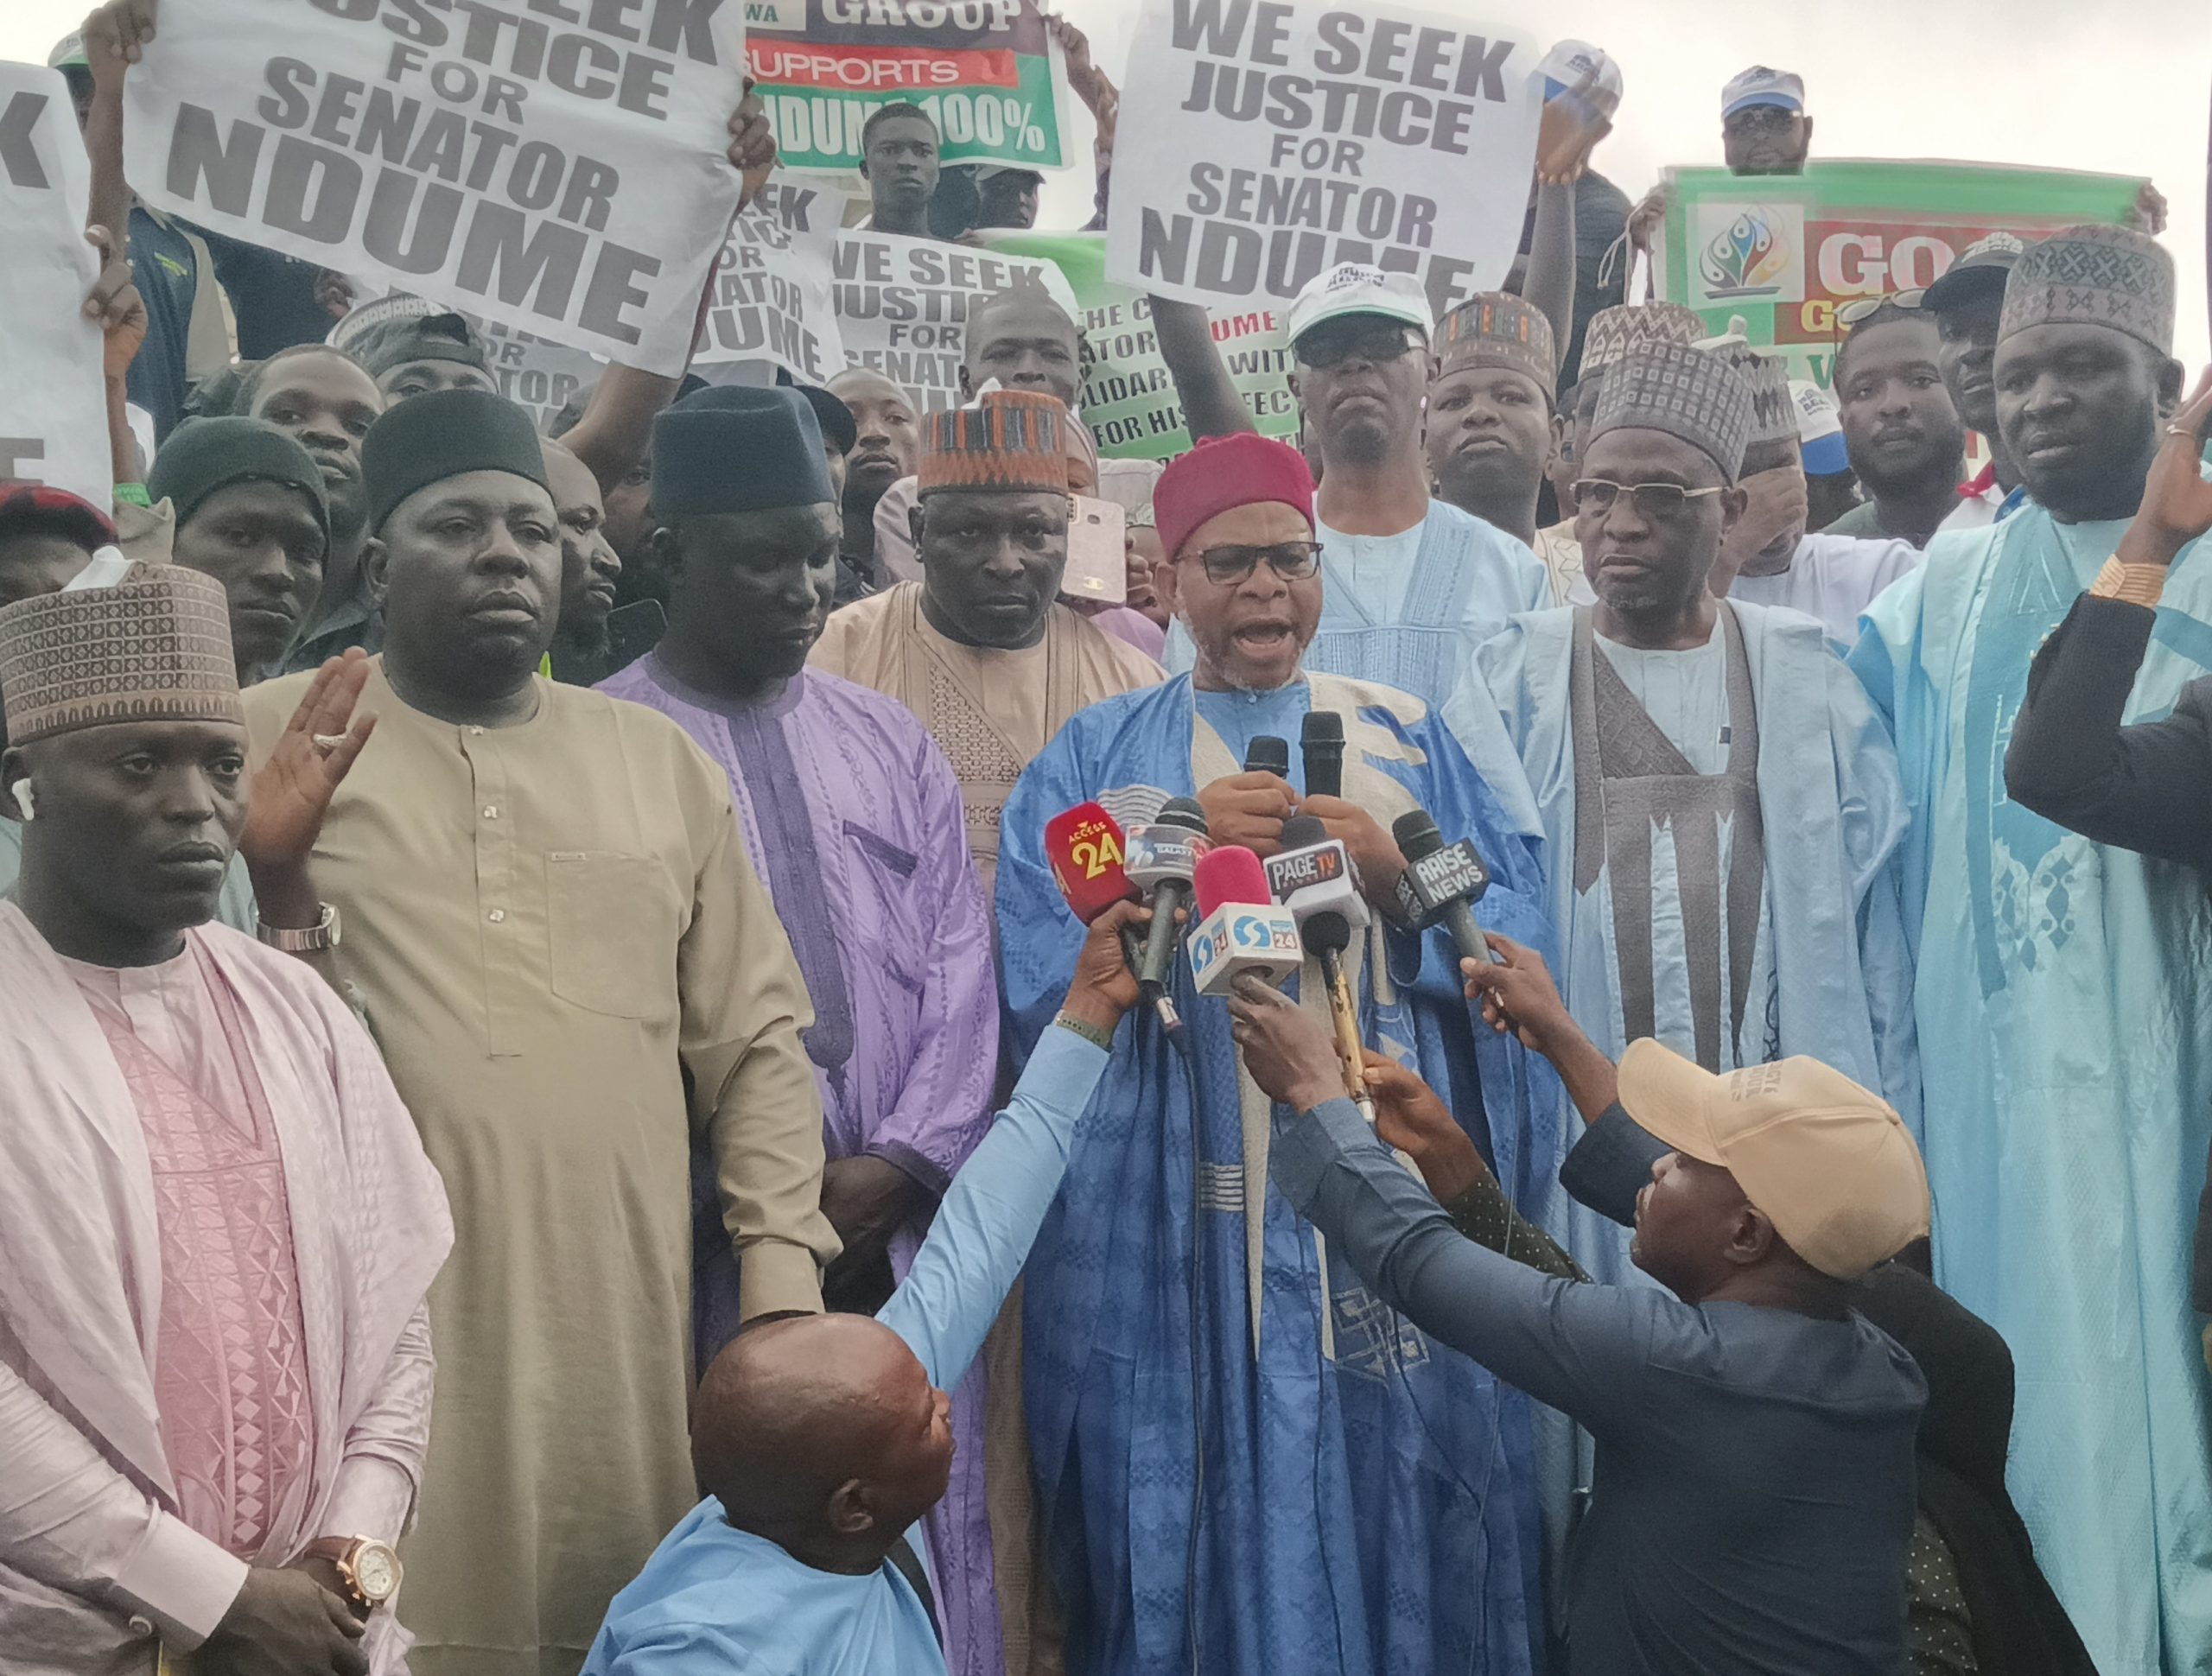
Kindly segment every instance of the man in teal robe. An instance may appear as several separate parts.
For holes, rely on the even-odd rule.
[[[2023,471],[2031,504],[1999,525],[1936,536],[1923,567],[1872,603],[1850,664],[1894,729],[1910,808],[1906,900],[1918,953],[1916,1000],[1938,1283],[2006,1337],[2018,1370],[2010,1483],[2046,1571],[2102,1671],[2176,1676],[2212,1668],[2212,1441],[2186,1274],[2195,1183],[2212,1133],[2212,911],[2195,873],[2074,836],[2006,797],[2004,756],[2036,651],[2113,552],[2137,505],[2181,375],[2171,355],[2176,298],[2172,261],[2145,236],[2084,226],[2032,245],[2008,280],[1995,371],[2001,439]],[[2199,540],[2173,562],[2126,719],[2162,715],[2187,681],[2212,669],[2212,560]]]

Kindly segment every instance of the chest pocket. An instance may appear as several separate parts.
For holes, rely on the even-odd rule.
[[[676,1010],[675,981],[678,917],[664,869],[652,858],[607,852],[553,851],[546,853],[550,987],[562,999],[593,1013],[632,1019],[672,1018]]]
[[[876,953],[884,962],[885,968],[902,988],[918,996],[923,987],[927,955],[922,926],[932,921],[937,905],[920,902],[914,878],[918,864],[918,856],[849,818],[842,822],[844,835],[863,859],[855,872],[878,906],[880,920],[889,933]]]

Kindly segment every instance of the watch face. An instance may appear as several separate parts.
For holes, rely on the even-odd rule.
[[[373,1604],[388,1600],[399,1585],[400,1565],[393,1549],[381,1543],[366,1543],[355,1551],[352,1562],[355,1584],[360,1593]]]

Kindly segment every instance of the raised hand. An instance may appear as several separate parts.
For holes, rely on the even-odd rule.
[[[1537,183],[1546,186],[1573,185],[1585,173],[1593,149],[1612,131],[1611,112],[1603,108],[1594,72],[1586,73],[1572,88],[1544,103],[1541,115],[1535,169]]]
[[[2212,486],[2201,474],[2208,422],[2212,421],[2212,367],[2201,376],[2189,400],[2167,424],[2162,446],[2151,468],[2137,515],[2120,543],[2117,556],[2125,563],[2167,564],[2188,544],[2212,530]]]
[[[758,196],[777,162],[777,146],[766,114],[765,102],[756,91],[752,77],[744,79],[742,97],[729,118],[728,127],[732,137],[726,154],[743,177],[740,207],[748,205]]]
[[[111,0],[91,11],[81,26],[84,51],[97,87],[111,79],[118,82],[125,67],[143,60],[144,48],[156,37],[157,0]]]
[[[1299,1007],[1278,990],[1248,973],[1236,980],[1228,1005],[1232,1017],[1232,1036],[1242,1055],[1244,1069],[1264,1094],[1296,1111],[1306,1111],[1346,1094],[1344,1064],[1328,1025]]]
[[[367,654],[357,647],[323,663],[268,759],[254,776],[250,790],[247,821],[238,847],[257,877],[265,869],[303,865],[311,853],[335,792],[372,735],[376,717],[353,715],[369,673]]]
[[[143,300],[133,283],[130,267],[116,238],[104,226],[88,226],[85,237],[99,251],[102,269],[83,305],[83,313],[99,325],[103,334],[103,367],[105,378],[111,383],[122,380],[146,338],[149,322]]]

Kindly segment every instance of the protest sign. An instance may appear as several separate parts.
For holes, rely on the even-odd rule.
[[[1192,447],[1179,400],[1152,327],[1150,298],[1104,278],[1104,235],[995,232],[984,235],[994,250],[1052,260],[1065,277],[1082,311],[1078,317],[1090,352],[1081,403],[1084,416],[1107,456],[1166,460]],[[1213,335],[1231,378],[1262,435],[1294,441],[1299,429],[1298,407],[1287,384],[1291,359],[1278,316],[1265,308],[1229,308],[1212,312]]]
[[[436,300],[505,325],[669,375],[682,371],[700,291],[739,200],[739,178],[726,159],[727,123],[741,94],[742,12],[728,0],[602,0],[569,9],[539,0],[474,0],[449,10],[410,0],[196,0],[164,11],[159,36],[125,80],[127,176],[148,202],[202,226]]]
[[[106,420],[100,329],[81,310],[99,273],[99,257],[84,236],[90,187],[90,164],[79,133],[67,85],[57,71],[0,61],[0,217],[9,231],[9,257],[0,267],[0,387],[12,393],[0,421],[0,478],[38,482],[74,492],[104,510],[111,505],[113,486]]]
[[[908,390],[925,409],[958,406],[964,325],[970,305],[997,290],[1026,285],[1040,286],[1073,320],[1081,314],[1073,295],[1057,266],[1048,262],[917,238],[850,229],[840,235],[835,256],[834,303],[849,364],[876,371]]]
[[[1058,47],[1031,0],[747,0],[748,62],[777,137],[782,164],[793,170],[856,172],[862,156],[861,131],[870,115],[887,103],[911,102],[923,109],[939,129],[942,161],[1006,163],[1040,171],[1065,168],[1071,161],[1065,72]]]
[[[1306,0],[1147,0],[1135,38],[1145,44],[1144,74],[1132,76],[1118,123],[1107,252],[1108,276],[1138,289],[1204,304],[1287,302],[1311,277],[1345,261],[1418,275],[1436,314],[1504,279],[1517,250],[1526,213],[1541,105],[1541,44],[1522,31],[1431,17],[1395,6],[1330,10]]]
[[[2063,225],[2126,222],[2142,182],[2139,178],[2026,168],[1929,162],[1821,161],[1797,176],[1735,176],[1719,168],[1669,169],[1670,204],[1652,256],[1659,295],[1698,310],[1719,334],[1740,315],[1751,342],[1784,355],[1793,377],[1830,386],[1834,350],[1845,333],[1834,317],[1840,303],[1929,286],[1974,242],[1999,231],[2032,239]]]
[[[502,396],[526,409],[539,433],[548,434],[555,416],[594,384],[606,364],[589,353],[510,328],[410,293],[395,291],[354,307],[333,326],[325,340],[349,352],[371,327],[394,319],[460,313],[481,341],[488,370]],[[356,294],[373,288],[359,281],[353,283]]]
[[[711,283],[712,295],[702,317],[694,364],[711,380],[719,381],[712,368],[727,363],[759,362],[785,368],[798,383],[824,384],[845,367],[845,352],[833,308],[832,268],[844,202],[843,196],[804,182],[772,181],[735,220]]]

